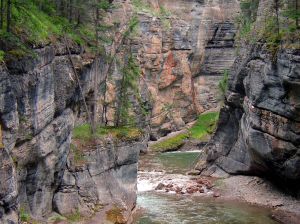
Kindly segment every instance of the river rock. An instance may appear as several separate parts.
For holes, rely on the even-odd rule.
[[[166,187],[165,186],[163,183],[159,183],[157,187],[156,186],[155,190],[161,190]]]

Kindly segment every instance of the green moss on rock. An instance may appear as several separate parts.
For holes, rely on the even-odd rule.
[[[207,140],[209,137],[214,131],[216,127],[217,122],[219,117],[219,112],[211,112],[207,113],[200,115],[197,121],[194,126],[190,129],[190,137],[193,139],[203,140]]]
[[[121,126],[123,127],[102,127],[100,126],[96,127],[96,130],[94,134],[92,134],[91,127],[89,124],[85,124],[77,126],[76,126],[73,131],[73,138],[75,139],[88,141],[94,139],[104,138],[109,136],[119,140],[126,141],[134,141],[140,139],[143,133],[139,128],[133,127]]]
[[[182,133],[177,135],[176,135],[173,137],[167,138],[167,139],[154,144],[150,146],[150,148],[152,151],[161,152],[173,151],[177,150],[182,146],[184,145],[185,141],[185,140],[189,138],[189,134],[187,133]]]

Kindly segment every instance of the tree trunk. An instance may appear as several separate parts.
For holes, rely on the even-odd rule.
[[[11,28],[11,0],[7,0],[7,32],[10,32]]]
[[[276,19],[276,27],[278,38],[280,34],[279,16],[279,0],[275,0],[275,5]]]
[[[1,0],[0,5],[0,12],[1,10],[0,19],[0,29],[2,30],[3,29],[4,17],[4,0]]]
[[[122,77],[121,84],[120,93],[120,97],[119,102],[117,107],[116,116],[116,121],[115,126],[118,127],[121,125],[121,111],[123,108],[121,107],[123,107],[122,103],[124,102],[122,102],[124,99],[124,88],[125,76],[123,72]]]
[[[72,16],[73,12],[73,0],[69,0],[69,21],[71,24],[72,20],[73,14]]]
[[[64,0],[61,0],[60,3],[60,15],[63,16],[65,15],[65,7]]]
[[[298,0],[295,0],[296,4],[295,6],[296,8],[296,25],[297,29],[300,29],[299,15],[300,11],[299,8],[299,4]]]
[[[98,25],[99,20],[100,14],[99,16],[99,11],[98,7],[96,7],[95,12],[95,26],[96,44],[96,52],[95,67],[94,86],[93,104],[92,121],[92,129],[94,133],[96,129],[97,119],[97,114],[98,110],[97,106],[98,96],[98,85],[99,67],[99,54],[98,50],[99,46],[99,42]]]

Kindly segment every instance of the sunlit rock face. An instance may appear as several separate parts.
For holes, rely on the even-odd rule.
[[[186,123],[193,121],[197,114],[218,106],[218,83],[222,76],[225,70],[229,69],[233,63],[235,58],[234,47],[234,39],[236,31],[233,21],[239,10],[239,3],[236,1],[169,1],[167,0],[163,1],[148,1],[158,13],[162,8],[169,12],[168,20],[158,18],[148,13],[139,13],[141,35],[135,39],[134,48],[137,54],[143,70],[143,80],[152,100],[153,104],[151,119],[152,137],[155,138],[162,136],[172,131],[178,130],[184,127]]]

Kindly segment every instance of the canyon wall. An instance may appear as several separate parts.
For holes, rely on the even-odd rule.
[[[141,21],[140,28],[142,33],[139,43],[141,47],[138,52],[143,70],[143,75],[153,103],[151,118],[152,137],[155,139],[172,131],[180,130],[188,123],[194,120],[198,114],[218,106],[218,97],[219,93],[218,84],[225,70],[230,68],[235,59],[234,48],[234,39],[236,30],[234,26],[234,18],[237,14],[239,10],[239,5],[237,1],[191,1],[179,1],[151,1],[154,8],[160,11],[162,7],[169,11],[168,19],[169,23],[169,28],[164,20],[156,19],[155,17],[144,14],[140,15]]]
[[[116,145],[115,143],[107,144],[107,147],[100,147],[89,152],[91,160],[79,169],[74,170],[70,156],[70,143],[75,120],[84,120],[86,116],[82,103],[82,94],[88,99],[94,87],[95,64],[93,59],[88,59],[80,54],[80,48],[71,47],[72,57],[79,75],[82,91],[80,91],[65,48],[61,46],[50,46],[35,50],[37,57],[30,57],[7,63],[7,68],[1,67],[0,110],[4,149],[1,149],[1,180],[0,195],[0,217],[1,223],[18,223],[18,209],[26,210],[34,218],[43,220],[54,211],[63,214],[69,214],[80,208],[79,212],[87,212],[92,213],[95,206],[99,205],[116,203],[121,204],[130,212],[135,206],[137,169],[138,152],[144,147],[139,144]]]
[[[211,173],[218,167],[232,174],[248,174],[264,176],[272,179],[285,187],[291,187],[293,191],[298,191],[300,180],[300,156],[299,152],[300,137],[299,133],[300,127],[299,119],[300,111],[299,105],[300,53],[299,49],[292,48],[283,43],[281,48],[275,54],[268,47],[267,43],[262,40],[254,44],[244,44],[240,54],[230,72],[229,90],[226,95],[225,106],[221,109],[220,119],[216,133],[206,148],[207,154],[207,161],[210,165],[206,172]],[[257,30],[262,27],[265,20],[266,12],[271,9],[272,1],[265,0],[260,2],[256,24]],[[198,164],[198,168],[202,170],[205,166],[202,161]]]
[[[85,152],[86,162],[80,166],[74,165],[71,148],[73,125],[82,124],[88,120],[83,98],[87,101],[88,110],[92,107],[95,86],[100,86],[106,80],[107,92],[99,94],[97,119],[101,121],[103,104],[107,106],[107,125],[114,125],[118,100],[117,93],[122,71],[117,62],[113,63],[109,80],[104,75],[105,65],[100,58],[98,63],[80,47],[72,43],[68,43],[75,69],[71,64],[64,40],[59,40],[54,44],[33,49],[35,56],[29,55],[22,58],[17,57],[0,66],[0,124],[2,128],[4,148],[0,148],[0,223],[18,223],[20,210],[28,212],[33,218],[44,221],[54,212],[64,214],[79,212],[89,215],[108,205],[113,208],[114,204],[122,205],[120,209],[124,211],[124,223],[130,219],[130,212],[135,207],[137,164],[139,151],[145,149],[149,127],[153,140],[170,132],[183,128],[185,124],[195,120],[198,114],[212,108],[217,107],[218,83],[224,72],[234,62],[234,37],[236,31],[233,24],[234,15],[238,12],[238,1],[176,1],[150,1],[154,10],[161,11],[161,5],[171,12],[165,19],[148,12],[138,11],[139,27],[138,35],[123,43],[136,56],[141,66],[142,73],[138,83],[142,102],[133,101],[133,115],[137,125],[145,130],[146,136],[133,142],[115,142],[107,139]],[[133,9],[131,1],[115,1],[118,6],[111,11],[107,19],[108,22],[126,23],[132,15]],[[150,114],[142,114],[141,103],[148,108]],[[127,52],[119,51],[120,59]],[[96,63],[101,66],[101,70],[95,68]],[[74,69],[79,76],[79,85]]]
[[[137,56],[142,72],[139,84],[141,93],[146,102],[150,114],[150,118],[151,138],[154,140],[171,132],[184,128],[186,124],[195,120],[200,113],[218,107],[220,92],[218,88],[218,83],[222,78],[225,70],[229,69],[235,60],[234,40],[236,31],[234,20],[239,11],[239,2],[235,0],[225,1],[218,0],[210,1],[183,1],[179,0],[173,1],[157,1],[145,1],[143,7],[137,9],[138,19],[140,23],[137,32],[132,38],[130,42],[132,53]],[[122,78],[115,75],[107,94],[109,108],[108,123],[113,123],[117,101],[114,93],[117,88],[117,82]],[[112,21],[119,20],[119,14],[113,14]],[[135,6],[127,5],[127,10]]]

